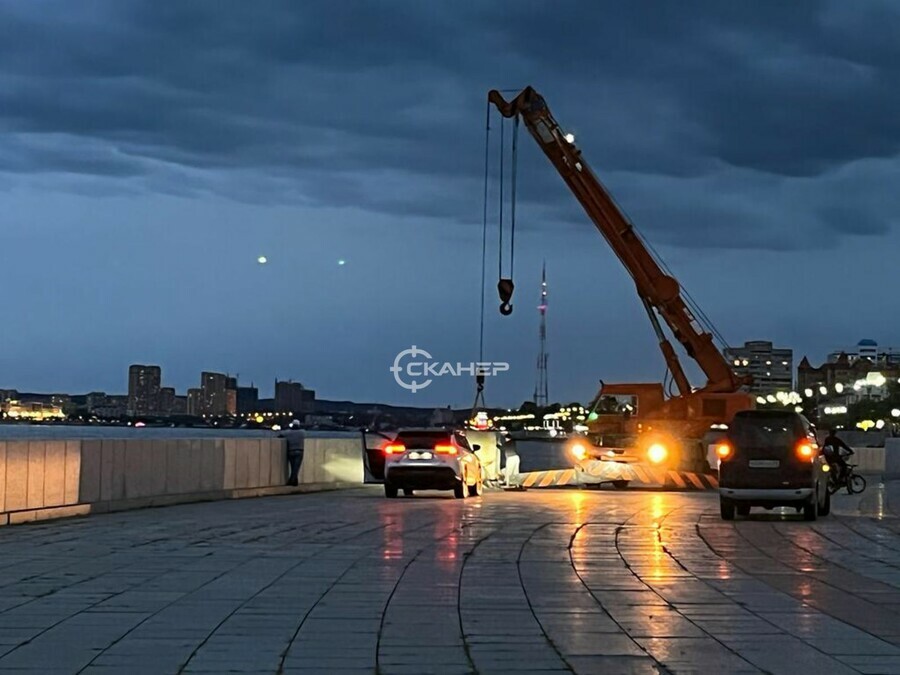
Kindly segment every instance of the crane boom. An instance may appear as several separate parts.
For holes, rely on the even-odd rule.
[[[509,102],[496,90],[490,91],[488,97],[504,117],[511,118],[518,115],[631,276],[656,333],[662,353],[680,394],[685,397],[692,393],[692,389],[674,349],[661,328],[658,317],[661,317],[686,352],[699,366],[707,378],[706,385],[699,391],[710,393],[736,392],[743,383],[736,375],[713,341],[713,336],[702,329],[682,296],[678,282],[665,272],[640,237],[631,223],[585,161],[572,136],[564,133],[552,115],[543,97],[532,87],[527,87]]]

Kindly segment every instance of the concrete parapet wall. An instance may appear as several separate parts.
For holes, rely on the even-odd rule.
[[[900,438],[890,438],[885,441],[885,454],[884,477],[888,480],[900,480]]]
[[[884,472],[886,467],[886,448],[882,447],[854,447],[854,455],[849,459],[849,463],[857,465],[856,469],[856,473],[880,474]]]
[[[0,525],[42,519],[191,501],[231,498],[308,490],[303,488],[284,488],[287,477],[285,440],[280,438],[213,438],[209,439],[145,439],[0,441]],[[320,438],[306,439],[300,478],[300,484],[344,486],[362,484],[364,477],[361,439]]]
[[[362,435],[350,438],[305,437],[303,444],[303,460],[299,476],[300,483],[328,483],[332,482],[363,483],[365,478]]]

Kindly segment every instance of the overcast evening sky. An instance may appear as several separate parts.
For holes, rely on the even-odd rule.
[[[761,2],[313,1],[0,0],[0,271],[0,386],[25,391],[126,391],[128,363],[158,363],[168,386],[197,386],[200,369],[237,373],[269,395],[274,377],[298,379],[324,398],[420,405],[468,405],[473,395],[472,381],[443,379],[414,395],[396,386],[388,369],[398,351],[415,344],[441,360],[468,361],[478,356],[485,100],[488,89],[536,86],[564,128],[573,132],[589,163],[728,340],[769,339],[815,361],[864,337],[898,346],[898,214],[900,195],[900,4],[886,0]],[[505,319],[496,312],[496,224],[490,230],[486,358],[510,362],[511,372],[488,384],[487,403],[513,405],[530,398],[534,386],[540,265],[546,259],[550,286],[549,333],[550,399],[587,400],[598,381],[660,380],[665,368],[632,282],[530,137],[521,135],[515,313]]]

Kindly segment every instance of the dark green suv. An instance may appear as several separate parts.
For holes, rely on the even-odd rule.
[[[745,517],[754,506],[770,509],[781,506],[793,507],[802,512],[806,520],[815,520],[818,515],[827,515],[830,510],[830,494],[827,489],[828,466],[817,442],[814,426],[802,414],[787,411],[750,410],[736,413],[725,438],[716,447],[719,464],[720,509],[723,520],[733,520],[735,512]]]

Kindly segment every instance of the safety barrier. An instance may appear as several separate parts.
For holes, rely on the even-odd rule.
[[[625,481],[628,485],[683,490],[697,490],[718,489],[718,483],[716,477],[712,475],[681,471],[670,470],[642,465],[620,463],[600,460],[582,463],[571,469],[563,469],[529,472],[518,474],[518,484],[525,488],[556,487],[570,485],[582,486]]]

